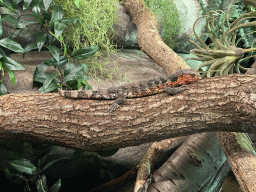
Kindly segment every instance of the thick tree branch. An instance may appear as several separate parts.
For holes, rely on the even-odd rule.
[[[255,181],[256,177],[256,161],[255,150],[252,143],[251,142],[249,136],[244,133],[228,132],[230,133],[224,132],[220,132],[218,133],[217,133],[219,141],[227,158],[232,170],[236,177],[243,191],[255,191],[256,189],[256,185]],[[254,62],[252,66],[247,70],[246,74],[251,75],[256,74],[256,62]]]
[[[164,43],[158,31],[158,25],[156,17],[152,14],[148,7],[144,5],[144,0],[123,0],[124,6],[126,10],[132,18],[132,22],[136,25],[137,29],[137,40],[141,50],[145,51],[158,65],[164,68],[166,72],[171,73],[181,69],[187,68],[189,67],[184,60]]]
[[[128,100],[127,104],[122,106],[113,113],[108,113],[107,110],[113,101],[97,100],[78,100],[68,99],[60,96],[56,93],[38,94],[13,94],[1,96],[0,105],[0,142],[4,142],[12,140],[29,140],[47,142],[67,147],[85,149],[83,150],[92,151],[136,145],[148,142],[156,141],[168,138],[208,131],[224,131],[251,132],[256,130],[255,118],[256,114],[255,108],[256,76],[252,75],[235,74],[229,76],[204,79],[189,85],[187,90],[175,96],[170,96],[166,93],[159,94],[147,97]]]

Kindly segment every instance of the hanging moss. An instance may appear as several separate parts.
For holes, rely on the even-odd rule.
[[[96,55],[82,62],[86,63],[88,66],[88,70],[89,74],[95,77],[99,75],[108,75],[108,78],[112,78],[112,73],[106,72],[104,65],[97,59],[103,56],[103,50],[108,56],[110,52],[115,51],[116,46],[111,43],[116,34],[113,28],[113,24],[119,21],[117,16],[118,4],[119,0],[80,0],[80,6],[81,7],[77,8],[73,0],[53,0],[56,2],[60,3],[63,8],[65,12],[65,17],[79,17],[83,24],[70,27],[66,30],[64,36],[66,41],[72,45],[74,49],[78,49],[83,47],[96,46],[100,47],[100,51],[95,54]],[[172,48],[175,46],[174,38],[178,33],[180,29],[180,23],[179,18],[176,7],[172,0],[144,0],[145,2],[157,17],[161,27],[160,32],[164,42]]]
[[[73,0],[56,0],[54,1],[60,3],[63,8],[65,12],[65,17],[79,17],[83,24],[69,27],[65,33],[65,37],[74,47],[74,49],[83,48],[81,47],[97,46],[104,50],[110,51],[108,50],[114,49],[114,45],[111,44],[114,32],[113,25],[114,22],[118,21],[117,11],[118,9],[118,0],[80,0],[80,4],[79,8],[75,5]]]
[[[179,19],[179,15],[178,15],[176,6],[173,1],[174,0],[144,0],[145,4],[150,8],[157,17],[159,25],[160,25],[160,33],[163,40],[171,49],[175,46],[175,38],[178,34],[181,28],[181,23]]]
[[[88,75],[98,78],[100,76],[104,76],[111,79],[116,70],[111,71],[106,69],[105,64],[108,60],[110,53],[116,51],[116,46],[111,43],[116,33],[113,28],[113,24],[119,22],[119,19],[117,15],[118,5],[118,0],[80,0],[80,4],[79,8],[75,5],[73,0],[53,0],[59,3],[63,8],[65,12],[65,17],[78,17],[82,21],[82,25],[78,25],[70,26],[65,32],[64,37],[68,44],[72,45],[75,50],[80,48],[94,46],[98,46],[100,49],[94,56],[80,62],[87,64],[88,67],[87,70]],[[106,58],[105,62],[99,60],[104,57]]]

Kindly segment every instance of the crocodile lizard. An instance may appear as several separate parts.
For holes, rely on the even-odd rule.
[[[67,98],[78,99],[91,99],[102,100],[100,99],[107,100],[115,100],[110,108],[110,112],[114,111],[119,105],[125,103],[127,98],[136,98],[140,97],[147,96],[159,93],[164,92],[164,91],[172,95],[174,95],[186,89],[186,85],[190,83],[195,82],[199,79],[199,75],[193,69],[189,68],[187,69],[180,70],[171,74],[166,78],[160,77],[155,79],[143,81],[136,82],[116,87],[111,87],[107,89],[89,90],[85,90],[81,89],[77,90],[63,90],[59,88],[58,91],[59,95]]]

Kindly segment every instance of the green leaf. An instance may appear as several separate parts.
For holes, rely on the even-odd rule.
[[[43,84],[44,89],[46,89],[58,75],[57,73],[53,73],[49,74],[45,74],[46,78]]]
[[[49,162],[45,165],[41,171],[43,171],[50,167],[52,165],[56,162],[60,160],[67,159],[71,159],[71,157],[62,157],[57,159],[56,159]]]
[[[8,70],[26,70],[21,64],[12,59],[8,57],[2,57],[0,60],[1,62],[2,60],[3,67]]]
[[[23,58],[25,55],[25,54],[31,50],[37,49],[37,45],[34,41],[34,43],[30,43],[27,45],[26,46],[24,49]]]
[[[98,47],[87,47],[89,48],[84,48],[74,51],[73,52],[70,56],[74,59],[78,60],[82,60],[88,58],[92,56],[98,51]]]
[[[60,57],[59,55],[60,49],[55,46],[49,46],[47,47],[54,59],[59,63],[59,58],[60,60],[59,56]]]
[[[18,13],[16,9],[15,10],[10,1],[6,0],[1,2],[0,3],[0,7],[5,7],[6,8],[13,13],[16,14]]]
[[[62,35],[60,35],[59,40],[62,41],[64,40],[62,39],[64,39]]]
[[[2,17],[0,13],[0,35],[1,37],[3,32],[2,25]]]
[[[60,67],[64,66],[67,62],[68,60],[67,56],[63,57],[64,56],[60,56],[60,59],[58,63],[57,60],[53,58],[52,59],[48,59],[44,61],[44,64],[51,66]]]
[[[43,16],[42,20],[44,24],[49,23],[51,19],[51,14],[46,11],[43,11]]]
[[[83,67],[83,73],[85,73],[87,68],[87,65],[83,63],[79,65]]]
[[[8,57],[9,57],[9,54],[8,56],[4,50],[0,48],[0,58],[5,56]]]
[[[61,177],[49,190],[49,192],[58,192],[60,190],[61,184]]]
[[[11,15],[7,14],[2,14],[2,20],[6,21],[7,22],[17,28],[19,28],[20,24],[19,26],[19,22],[16,18]]]
[[[8,94],[8,92],[4,84],[0,82],[0,95],[4,95]]]
[[[74,62],[69,61],[66,65],[64,71],[64,76],[68,75],[70,72],[71,71],[76,67],[73,63]]]
[[[73,18],[63,18],[62,23],[67,24],[81,24],[82,23],[80,19],[75,17]]]
[[[84,70],[83,66],[78,65],[78,66],[71,71],[68,75],[64,77],[61,83],[64,83],[68,81],[77,80],[85,80],[84,71]]]
[[[86,79],[86,80],[79,80],[78,81],[78,89],[81,87],[83,87],[87,89],[92,89],[92,88],[87,81],[85,81],[90,79],[90,78],[86,76],[85,75]]]
[[[13,71],[6,69],[6,70],[8,73],[10,78],[13,85],[14,87],[15,85],[15,76]]]
[[[80,0],[74,0],[75,5],[79,8],[79,6]]]
[[[54,24],[54,29],[56,37],[57,38],[59,38],[62,33],[67,26],[64,24],[57,21],[55,21]]]
[[[7,169],[11,167],[8,166],[8,168],[6,167],[4,167],[4,170],[6,178],[8,178],[9,182],[10,180],[11,182],[16,184],[17,183],[17,179],[20,179],[22,182],[18,183],[21,184],[23,181],[23,180],[19,178],[17,178],[17,173],[14,174],[10,173],[11,172]]]
[[[84,85],[88,88],[90,87],[87,81],[85,81],[91,79],[85,75],[84,74],[86,70],[86,67],[83,66],[87,66],[85,64],[81,64],[80,63],[79,68],[81,67],[81,70],[77,71],[76,72],[77,67],[75,66],[71,66],[71,68],[68,68],[64,69],[64,76],[66,76],[73,73],[78,73],[75,75],[79,76],[83,76],[83,78],[81,79],[74,79],[68,80],[71,86],[72,87],[76,89],[75,87],[81,88],[79,87],[84,87]]]
[[[47,39],[47,33],[39,32],[36,37],[36,41],[39,52],[40,52],[41,48],[43,47],[44,43]]]
[[[41,21],[41,17],[40,13],[41,11],[39,3],[34,3],[34,6],[32,8],[32,12],[38,23],[39,23],[43,22]]]
[[[38,159],[37,164],[38,169],[41,169],[43,166],[44,168],[45,162],[49,157],[50,154],[57,149],[57,146],[49,145],[50,146],[46,146],[41,149],[39,149],[35,151],[35,155]]]
[[[23,10],[28,9],[32,1],[33,0],[24,0]]]
[[[39,82],[42,83],[44,82],[46,78],[45,73],[45,71],[50,67],[46,65],[42,62],[43,63],[41,63],[38,65],[37,66],[34,73],[33,77],[33,81]]]
[[[42,177],[41,175],[37,181],[36,180],[37,192],[44,192],[48,191],[47,188],[48,188],[47,185],[47,180],[45,175],[42,175]]]
[[[46,88],[42,87],[38,90],[38,93],[45,93],[53,91],[58,89],[59,87],[59,83],[54,79],[50,85]]]
[[[48,33],[47,37],[48,41],[49,46],[50,45],[57,39],[55,37]]]
[[[52,145],[48,144],[50,145],[46,145],[39,149],[37,147],[37,151],[36,149],[35,154],[38,158],[42,159],[49,156],[49,154],[50,154],[55,150],[57,149],[57,146]]]
[[[12,174],[10,172],[5,166],[4,169],[5,174],[10,175]]]
[[[63,10],[62,6],[61,6],[56,2],[55,1],[55,6],[54,6],[52,11],[50,25],[56,21],[60,21],[63,17],[64,10]]]
[[[12,0],[12,3],[13,7],[17,7],[17,5],[23,0]]]
[[[46,12],[48,10],[52,2],[52,0],[43,0],[44,5]]]
[[[17,28],[24,28],[28,25],[33,24],[37,24],[38,22],[34,20],[26,20],[19,22],[19,27]],[[21,17],[23,18],[26,16]]]
[[[0,41],[0,45],[17,53],[24,53],[24,49],[22,48],[20,44],[7,38],[2,39]]]
[[[15,39],[19,34],[22,29],[14,29],[15,31],[11,36],[10,38],[13,39]]]
[[[25,159],[21,159],[19,160],[15,160],[7,162],[13,167],[13,168],[22,173],[28,174],[31,175],[36,174],[37,170],[37,168],[29,161]]]

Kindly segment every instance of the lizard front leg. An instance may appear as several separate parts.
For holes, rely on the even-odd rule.
[[[183,85],[179,87],[167,87],[165,88],[165,92],[166,92],[171,95],[176,95],[178,93],[183,91],[187,89],[187,87],[186,89],[187,85]]]
[[[113,102],[111,106],[108,110],[110,113],[114,111],[121,105],[127,102],[126,97],[125,98],[124,94],[119,94],[118,98]],[[176,95],[176,94],[185,90],[186,90],[187,85],[181,85],[183,86],[175,87],[167,87],[166,86],[165,91],[171,95]]]
[[[107,110],[111,113],[113,111],[114,111],[122,104],[126,103],[127,102],[126,98],[124,94],[119,94],[117,98],[112,104],[111,107]]]

